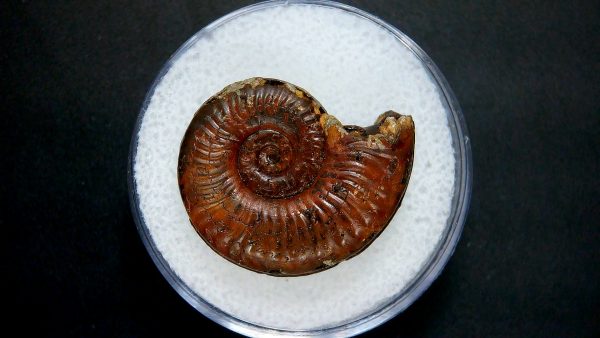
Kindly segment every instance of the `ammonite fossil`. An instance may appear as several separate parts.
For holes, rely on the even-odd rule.
[[[204,103],[196,113],[183,139],[179,157],[178,175],[181,195],[192,224],[201,237],[220,255],[241,266],[258,272],[281,276],[303,275],[326,269],[361,252],[381,233],[399,206],[407,186],[412,165],[415,135],[412,118],[389,111],[379,116],[373,127],[344,126],[304,90],[286,82],[274,79],[252,78],[230,85]]]

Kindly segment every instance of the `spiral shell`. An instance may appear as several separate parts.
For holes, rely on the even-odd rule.
[[[181,195],[192,224],[201,237],[220,255],[241,266],[258,272],[281,276],[305,275],[331,267],[365,249],[385,227],[399,206],[407,186],[412,164],[415,138],[413,121],[410,117],[391,112],[383,113],[372,127],[343,126],[336,118],[327,114],[318,102],[302,89],[280,80],[253,78],[230,85],[204,103],[194,116],[182,142],[179,158],[178,175]]]

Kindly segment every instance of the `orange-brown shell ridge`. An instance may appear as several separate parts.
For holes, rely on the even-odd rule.
[[[413,159],[415,136],[413,118],[390,111],[380,115],[372,127],[344,126],[303,89],[281,80],[261,78],[251,78],[228,86],[203,104],[193,117],[181,145],[178,167],[178,178],[182,198],[193,227],[212,249],[235,264],[257,272],[278,276],[295,276],[309,274],[329,268],[361,252],[382,232],[400,205],[408,183]]]

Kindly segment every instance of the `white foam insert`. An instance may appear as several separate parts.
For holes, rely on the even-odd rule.
[[[157,247],[175,273],[198,295],[222,310],[242,320],[269,327],[299,330],[331,326],[368,313],[402,291],[421,269],[436,247],[446,226],[453,193],[455,163],[447,115],[436,85],[430,78],[424,65],[391,34],[372,22],[344,10],[304,5],[285,5],[248,13],[233,19],[197,41],[177,60],[157,85],[141,124],[134,167],[135,182],[140,201],[141,214]],[[255,76],[278,78],[302,87],[319,100],[326,110],[346,124],[371,125],[379,114],[390,109],[413,116],[416,127],[416,146],[414,164],[408,189],[401,207],[385,231],[361,254],[329,270],[308,276],[284,278],[258,274],[232,264],[211,250],[192,228],[181,200],[177,182],[177,165],[180,142],[194,113],[204,101],[230,83]]]

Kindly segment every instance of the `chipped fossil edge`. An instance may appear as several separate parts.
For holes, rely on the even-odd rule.
[[[414,129],[414,123],[411,116],[405,115],[399,115],[399,117],[385,116],[389,113],[382,113],[376,120],[375,124],[377,127],[378,133],[374,134],[369,134],[365,136],[357,136],[366,138],[368,146],[374,149],[385,149],[386,147],[383,141],[391,144],[395,144],[402,133]],[[320,119],[320,123],[327,137],[341,138],[349,133],[338,119],[331,115],[327,114],[323,114]],[[335,129],[335,135],[332,134]]]
[[[251,78],[233,83],[227,86],[216,95],[217,98],[221,99],[225,96],[230,93],[237,92],[238,94],[241,89],[247,85],[249,85],[253,88],[263,85],[267,82],[267,79],[262,78],[258,77],[253,77],[255,78]]]

